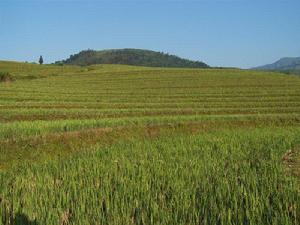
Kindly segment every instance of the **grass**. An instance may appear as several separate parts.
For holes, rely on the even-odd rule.
[[[0,62],[0,72],[13,74],[15,81],[0,83],[0,206],[1,224],[23,223],[34,224],[206,224],[300,224],[300,191],[298,179],[299,170],[298,163],[300,140],[300,81],[298,77],[268,72],[245,71],[233,69],[179,69],[153,68],[113,65],[94,65],[87,67],[24,64],[11,62]]]
[[[0,72],[5,72],[11,74],[14,78],[19,79],[31,79],[44,78],[48,76],[54,76],[60,74],[74,73],[79,72],[83,72],[85,69],[79,67],[73,66],[74,67],[67,66],[63,66],[45,65],[41,66],[37,64],[27,63],[23,63],[8,61],[0,61]]]
[[[293,130],[277,129],[272,131],[255,129],[250,131],[239,131],[239,133],[227,131],[192,136],[178,135],[147,141],[132,141],[120,142],[105,148],[91,150],[74,156],[67,160],[63,158],[55,162],[46,162],[37,166],[25,165],[2,175],[1,180],[1,188],[6,198],[2,200],[6,208],[11,209],[10,202],[14,202],[13,210],[26,215],[42,224],[56,224],[65,216],[70,224],[90,224],[96,221],[102,224],[141,224],[195,224],[199,223],[208,224],[297,224],[300,218],[298,213],[300,197],[298,188],[294,179],[286,177],[279,160],[280,156],[288,149],[299,142],[299,129]],[[13,174],[19,174],[16,178]]]
[[[9,82],[13,80],[13,78],[11,74],[7,72],[0,72],[0,82]]]

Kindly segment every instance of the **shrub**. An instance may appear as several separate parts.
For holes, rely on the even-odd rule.
[[[6,72],[0,72],[0,82],[8,82],[13,80],[12,75],[10,73]]]

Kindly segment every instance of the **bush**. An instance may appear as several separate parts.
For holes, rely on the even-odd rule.
[[[10,73],[6,72],[0,72],[0,82],[8,82],[13,80],[12,75]]]

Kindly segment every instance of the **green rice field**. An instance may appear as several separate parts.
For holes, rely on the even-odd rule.
[[[17,224],[65,225],[70,224],[140,224],[204,224],[295,225],[300,224],[300,77],[283,74],[232,69],[198,69],[154,68],[114,65],[93,65],[88,67],[28,64],[1,61],[0,72],[8,72],[12,78],[0,84],[0,225]]]

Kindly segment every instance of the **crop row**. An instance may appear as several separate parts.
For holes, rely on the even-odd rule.
[[[69,158],[56,161],[48,161],[38,165],[26,164],[8,172],[0,174],[0,188],[1,192],[0,213],[3,217],[0,223],[4,224],[12,218],[16,218],[21,215],[33,223],[44,224],[186,224],[238,224],[275,225],[279,224],[294,225],[300,223],[300,197],[296,180],[286,176],[285,172],[280,160],[285,151],[300,143],[299,129],[263,129],[228,131],[189,136],[177,135],[149,141],[141,141],[121,142],[108,147],[93,150]]]
[[[242,120],[259,121],[262,119],[268,119],[267,124],[273,123],[275,124],[280,121],[286,124],[299,125],[299,114],[292,114],[271,114],[249,115],[183,115],[169,116],[127,117],[115,118],[93,119],[56,120],[44,121],[40,120],[32,121],[18,121],[7,123],[2,123],[0,127],[0,139],[15,138],[19,138],[32,135],[40,135],[55,132],[62,132],[85,129],[102,127],[131,126],[147,125],[172,124],[178,124],[188,122],[224,120],[236,120],[234,121]],[[260,125],[263,126],[264,122]]]

